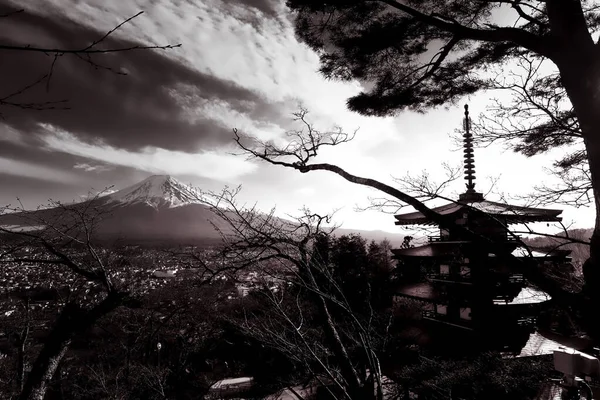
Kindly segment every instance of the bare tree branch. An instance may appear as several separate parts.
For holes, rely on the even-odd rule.
[[[68,109],[67,100],[62,100],[42,102],[18,102],[14,99],[42,83],[46,82],[46,91],[50,91],[50,83],[59,58],[70,55],[76,57],[94,68],[106,70],[119,75],[127,75],[122,71],[116,70],[100,63],[93,57],[106,54],[128,52],[142,50],[146,51],[159,50],[169,50],[181,47],[181,44],[154,45],[134,45],[130,46],[101,48],[100,46],[108,40],[114,33],[133,20],[143,14],[142,10],[117,25],[106,33],[86,46],[75,48],[41,47],[33,45],[23,45],[0,43],[0,51],[9,56],[11,52],[40,53],[53,57],[48,72],[33,82],[9,94],[0,97],[0,105],[32,110],[47,110]],[[19,10],[0,16],[1,17],[10,17],[24,10]]]

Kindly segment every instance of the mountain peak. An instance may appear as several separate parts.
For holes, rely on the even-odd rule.
[[[141,181],[107,196],[109,200],[121,203],[144,203],[156,208],[170,207],[176,207],[188,204],[201,203],[202,195],[195,189],[182,183],[169,175],[153,175]]]

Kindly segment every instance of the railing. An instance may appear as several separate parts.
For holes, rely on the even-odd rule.
[[[466,274],[459,274],[455,273],[449,274],[433,273],[429,273],[431,274],[427,274],[427,278],[434,281],[440,281],[453,282],[463,284],[471,284],[471,278],[470,273]]]
[[[472,330],[471,322],[470,320],[460,319],[448,317],[447,315],[437,313],[434,311],[428,310],[424,310],[426,311],[422,311],[422,318],[426,319],[454,326],[465,329]]]
[[[428,241],[431,242],[437,242],[448,241],[449,239],[449,237],[445,236],[428,236]]]
[[[468,319],[456,318],[450,317],[444,314],[438,313],[432,310],[423,310],[421,313],[423,319],[425,319],[450,325],[470,330],[474,328],[472,320]],[[510,325],[514,324],[516,322],[517,326],[522,327],[534,327],[537,321],[536,317],[528,316],[524,316],[516,319],[510,318],[505,319],[501,316],[501,320]]]
[[[518,294],[519,293],[500,293],[495,295],[492,299],[493,304],[498,305],[504,305],[512,302],[514,299]]]
[[[534,317],[522,317],[517,320],[517,325],[522,326],[532,326],[536,324],[536,318]]]
[[[432,235],[433,236],[428,236],[428,240],[430,243],[433,242],[439,242],[452,241],[461,240],[460,238],[456,238],[448,236]],[[521,240],[521,236],[515,235],[506,235],[506,236],[502,238],[501,237],[502,241],[511,242],[517,242]],[[493,239],[495,235],[489,235],[491,239]]]
[[[524,282],[524,278],[523,274],[513,274],[508,277],[508,282],[511,283],[522,283]]]

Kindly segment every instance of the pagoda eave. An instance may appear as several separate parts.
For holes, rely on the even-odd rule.
[[[400,221],[400,220],[395,222],[395,225],[403,226],[414,225],[433,226],[434,226],[438,225],[434,222],[428,221],[427,220],[421,221],[415,221],[417,222],[409,221]]]
[[[551,209],[544,209],[529,207],[517,206],[484,200],[470,202],[455,202],[432,208],[431,210],[441,215],[459,218],[462,214],[474,211],[486,213],[492,219],[498,219],[504,221],[509,224],[514,224],[530,222],[559,222],[563,219],[559,216],[563,210]],[[437,223],[424,215],[420,211],[415,212],[395,215],[395,225],[436,225]]]
[[[505,214],[488,214],[491,219],[504,219],[508,225],[527,223],[544,222],[562,222],[562,217],[547,215],[533,216],[529,216]],[[401,226],[419,225],[426,226],[435,226],[439,224],[424,217],[411,219],[405,219],[400,216],[395,216],[396,220],[394,225]]]

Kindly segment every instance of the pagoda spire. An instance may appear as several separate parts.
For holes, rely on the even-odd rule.
[[[475,193],[474,187],[475,173],[474,155],[473,146],[473,137],[470,131],[470,120],[469,116],[468,105],[464,105],[465,113],[465,117],[463,123],[464,132],[463,136],[464,150],[464,171],[465,175],[464,179],[467,181],[466,185],[467,189],[467,193]]]

